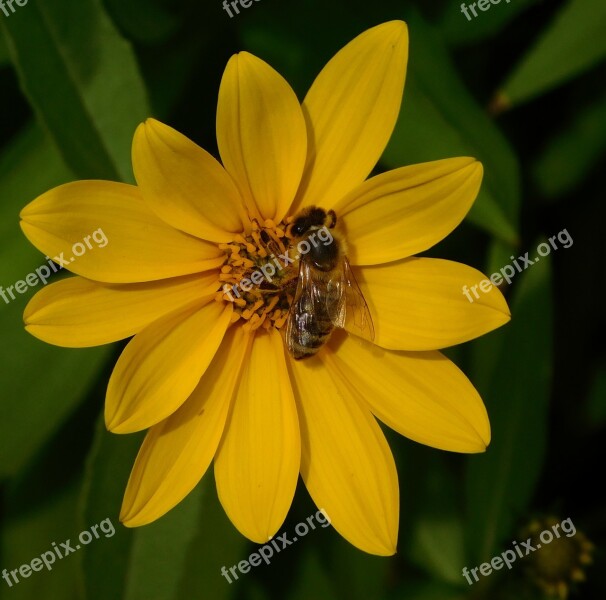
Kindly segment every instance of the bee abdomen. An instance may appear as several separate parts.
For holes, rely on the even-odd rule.
[[[307,357],[315,355],[319,350],[328,340],[334,328],[330,320],[321,320],[315,319],[312,325],[305,329],[299,331],[299,333],[293,341],[292,348],[294,358],[298,360]]]

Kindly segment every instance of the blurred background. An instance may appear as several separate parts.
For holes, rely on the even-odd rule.
[[[1,599],[176,600],[373,600],[544,599],[553,584],[572,598],[606,598],[606,506],[602,485],[606,425],[605,282],[606,208],[603,179],[606,154],[606,7],[604,0],[502,0],[468,20],[457,0],[298,0],[258,0],[231,19],[218,0],[31,0],[0,17],[0,283],[5,289],[46,261],[22,236],[17,219],[22,207],[48,188],[74,179],[101,178],[133,182],[129,145],[136,125],[150,115],[165,121],[216,155],[215,108],[221,74],[230,55],[245,48],[266,60],[286,77],[301,99],[326,60],[365,28],[393,19],[406,19],[410,33],[410,54],[404,101],[397,128],[376,171],[463,154],[481,159],[486,172],[481,194],[463,225],[428,254],[464,262],[490,274],[526,252],[533,258],[539,243],[565,229],[575,243],[559,249],[515,277],[505,292],[513,312],[512,323],[485,337],[447,352],[479,388],[492,420],[493,440],[485,455],[462,456],[423,447],[386,430],[399,467],[401,510],[398,554],[389,558],[372,557],[353,548],[330,528],[319,528],[230,585],[220,574],[220,567],[237,564],[257,548],[234,529],[218,504],[211,472],[186,500],[157,523],[132,531],[119,525],[118,513],[125,484],[142,436],[108,435],[100,417],[108,378],[122,345],[79,350],[50,347],[25,333],[21,314],[34,289],[0,308],[0,569],[12,570],[109,517],[116,535],[102,538],[11,587],[0,579]],[[526,539],[528,526],[571,518],[578,534],[553,543],[470,586],[461,574]],[[290,532],[316,510],[301,484],[283,531]],[[582,533],[595,544],[594,565],[580,568],[587,580],[577,585]]]

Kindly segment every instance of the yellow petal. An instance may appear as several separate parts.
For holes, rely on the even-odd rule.
[[[146,206],[136,186],[106,181],[78,181],[59,186],[48,191],[26,206],[21,213],[21,227],[30,242],[60,265],[63,260],[64,266],[74,273],[93,280],[111,283],[129,283],[150,281],[194,273],[217,267],[223,263],[225,256],[216,245],[192,237],[176,230],[159,219]]]
[[[151,324],[131,340],[122,353],[115,367],[109,382],[105,406],[105,418],[108,429],[116,433],[128,433],[145,429],[161,421],[177,410],[193,391],[213,358],[228,327],[233,310],[231,304],[225,306],[221,303],[212,301],[200,308],[200,302],[175,311]]]
[[[128,527],[140,526],[154,521],[176,505],[192,490],[204,475],[215,453],[223,432],[228,412],[243,362],[249,351],[249,334],[244,333],[241,327],[232,327],[226,334],[222,344],[194,392],[179,409],[165,420],[151,428],[142,445],[131,473],[125,494],[120,519]]]
[[[486,410],[479,395],[471,383],[455,364],[439,352],[401,352],[385,350],[354,337],[344,335],[331,338],[331,345],[338,343],[338,347],[331,357],[341,374],[369,405],[373,413],[387,425],[412,440],[441,449],[463,453],[483,452],[490,441],[490,426]]]
[[[257,330],[250,355],[243,366],[242,373],[224,435],[215,458],[215,473],[218,496],[228,516],[241,533],[257,543],[265,543],[278,531],[290,507],[295,491],[300,464],[300,433],[295,403],[286,367],[283,342],[279,333],[273,329],[268,332]]]
[[[464,286],[476,285],[486,277],[480,272],[463,264],[446,260],[427,258],[410,258],[386,265],[355,268],[355,275],[372,314],[375,330],[375,343],[383,348],[399,350],[434,350],[458,344],[478,337],[506,323],[510,318],[510,313],[506,302],[500,291],[493,286],[487,293],[480,292],[480,298],[471,303],[464,293]]]
[[[324,509],[336,530],[353,545],[371,554],[392,555],[396,550],[399,508],[399,494],[396,468],[390,449],[380,428],[367,406],[360,401],[348,383],[330,361],[330,349],[325,347],[319,355],[301,361],[289,360],[301,426],[302,455],[301,460],[301,473],[311,497],[319,508]]]
[[[66,347],[88,347],[109,343],[132,336],[160,317],[198,299],[208,298],[217,291],[219,277],[217,270],[160,281],[132,284],[102,284],[79,277],[68,278],[45,287],[34,296],[25,309],[24,318],[27,331],[44,342]]]
[[[313,204],[328,208],[366,179],[380,157],[393,131],[399,112],[402,98],[408,54],[408,34],[406,24],[401,21],[392,21],[369,29],[354,39],[333,57],[317,77],[303,103],[303,110],[308,129],[308,156],[301,188],[297,198],[297,207]]]
[[[307,144],[307,132],[301,108],[296,96],[286,81],[264,61],[246,52],[241,52],[231,58],[225,70],[220,89],[217,113],[217,140],[223,164],[236,181],[252,215],[258,218],[280,221],[290,206],[300,183],[306,158]]]
[[[345,224],[348,241],[348,258],[352,264],[363,265],[379,264],[405,258],[428,249],[452,232],[468,212],[478,193],[482,178],[482,165],[473,158],[453,158],[404,167],[384,173],[368,180],[335,205],[334,209]]]
[[[243,203],[233,181],[217,160],[207,152],[176,130],[154,119],[149,119],[138,127],[134,137],[132,152],[134,173],[142,194],[151,210],[167,223],[178,229],[200,238],[217,242],[231,242],[235,234],[242,232],[246,216]]]

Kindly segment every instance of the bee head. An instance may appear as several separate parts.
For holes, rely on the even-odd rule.
[[[298,214],[290,226],[290,232],[291,236],[297,238],[305,236],[311,229],[318,229],[322,227],[326,227],[330,229],[335,227],[337,219],[334,210],[324,211],[326,210],[313,206],[305,209]]]

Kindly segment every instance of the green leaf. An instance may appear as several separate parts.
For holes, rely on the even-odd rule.
[[[12,571],[25,564],[31,564],[32,560],[38,558],[45,552],[54,552],[53,541],[61,551],[60,543],[67,539],[75,540],[79,532],[75,531],[73,516],[77,506],[78,484],[74,482],[57,493],[45,493],[41,502],[26,511],[22,511],[9,490],[6,514],[6,523],[3,528],[1,537],[2,551],[2,568]],[[19,583],[13,583],[11,588],[2,579],[3,598],[14,600],[30,600],[34,598],[51,598],[55,600],[72,600],[77,597],[78,587],[78,561],[75,555],[55,559],[48,569],[44,565],[41,571],[31,571],[27,579],[16,573]]]
[[[154,523],[136,530],[129,560],[130,567],[124,600],[170,600],[179,598],[179,586],[185,570],[189,546],[194,541],[196,534],[196,527],[201,517],[202,505],[201,499],[202,489],[199,485],[176,508]],[[220,575],[216,572],[215,577]]]
[[[119,35],[102,9],[99,0],[56,0],[52,2],[30,2],[27,8],[20,9],[8,19],[0,19],[22,87],[37,115],[52,137],[67,164],[78,177],[132,180],[130,161],[131,142],[135,127],[150,114],[146,94],[131,47]]]
[[[14,475],[30,460],[59,427],[90,390],[111,349],[107,347],[81,350],[59,349],[47,345],[29,335],[23,328],[21,315],[24,303],[13,302],[11,309],[0,314],[0,329],[3,333],[0,360],[2,367],[0,375],[0,386],[3,398],[0,404],[0,478]]]
[[[482,11],[476,4],[475,8],[476,18],[469,8],[471,1],[467,0],[463,2],[445,2],[443,13],[439,21],[439,28],[449,44],[460,46],[473,44],[495,35],[502,31],[514,18],[535,4],[538,0],[498,0],[497,4],[489,3],[486,11]],[[464,3],[467,8],[468,20],[460,5]]]
[[[307,549],[299,561],[299,568],[300,570],[295,579],[291,593],[286,600],[307,600],[310,598],[316,598],[324,600],[337,600],[338,597],[333,588],[331,577],[316,551]]]
[[[5,41],[4,36],[0,35],[0,67],[10,64],[10,58],[8,48]]]
[[[100,543],[87,545],[83,552],[84,587],[86,600],[106,600],[110,598],[123,598],[128,575],[129,559],[133,542],[134,531],[119,524],[119,512],[126,483],[142,437],[141,435],[116,436],[106,431],[103,416],[100,416],[92,449],[89,454],[81,499],[81,523],[83,529],[109,518],[115,527],[115,535]]]
[[[533,167],[533,177],[542,194],[548,198],[555,198],[566,194],[582,182],[606,151],[606,95],[602,94],[592,105],[579,109],[575,114],[574,120],[545,143],[545,150],[538,158]]]
[[[404,165],[456,156],[473,156],[483,163],[485,172],[482,189],[468,216],[470,221],[511,244],[517,242],[517,225],[520,197],[519,167],[514,153],[498,129],[471,96],[462,83],[441,41],[434,30],[423,21],[416,12],[406,10],[410,36],[410,59],[403,105],[396,128],[381,161],[384,165],[393,168]]]
[[[457,585],[462,585],[464,581],[461,576],[461,567],[465,562],[465,554],[463,530],[463,518],[456,500],[458,496],[458,483],[451,466],[447,461],[449,457],[442,454],[431,453],[419,458],[423,463],[423,477],[421,481],[421,487],[416,490],[417,497],[420,507],[411,517],[412,523],[412,531],[407,541],[408,551],[411,561],[437,579]]]
[[[505,265],[509,264],[513,259],[517,258],[514,248],[498,240],[494,240],[489,246],[486,269],[486,273],[489,277],[494,273],[499,271]],[[507,282],[504,280],[499,288],[503,291],[507,287]]]
[[[128,529],[117,521],[128,477],[142,439],[141,435],[119,436],[106,432],[103,419],[99,420],[95,443],[90,455],[85,485],[82,496],[84,526],[97,523],[106,518],[111,518],[117,533],[103,544],[92,544],[86,547],[84,558],[85,587],[87,600],[122,598],[126,600],[180,600],[185,597],[200,600],[228,600],[232,598],[238,586],[228,584],[221,574],[221,566],[230,567],[246,557],[247,540],[240,535],[227,519],[216,497],[212,472],[175,508],[155,522],[142,528]]]
[[[486,403],[492,426],[492,441],[485,454],[470,457],[467,476],[468,518],[466,532],[471,564],[476,565],[490,558],[511,538],[514,521],[523,515],[535,489],[544,457],[548,402],[552,372],[552,322],[551,273],[550,260],[542,256],[539,261],[517,276],[515,293],[511,304],[512,322],[502,329],[474,342],[474,366],[472,380]],[[491,352],[496,353],[498,358],[487,363],[482,357]]]
[[[359,550],[335,534],[331,549],[331,555],[328,562],[328,567],[334,587],[338,591],[339,596],[351,600],[382,600],[382,591],[389,579],[390,561],[383,557],[371,556]]]
[[[6,300],[0,299],[0,330],[2,334],[0,384],[3,399],[0,403],[0,478],[14,475],[31,459],[85,396],[112,349],[108,347],[80,350],[67,350],[48,345],[36,339],[24,330],[22,315],[26,302],[32,297],[34,289],[28,287],[24,295],[19,295],[13,286],[37,268],[47,264],[45,258],[29,244],[18,227],[18,215],[21,208],[30,200],[47,189],[70,179],[72,174],[66,169],[56,151],[48,142],[37,126],[31,124],[0,157],[0,197],[3,201],[0,205],[0,281]]]
[[[239,586],[247,587],[246,578],[253,574],[241,575],[242,581],[229,584],[221,573],[222,566],[228,569],[247,557],[256,549],[251,547],[250,542],[239,533],[227,517],[218,499],[212,472],[208,472],[196,489],[201,488],[200,498],[202,503],[200,517],[195,527],[196,535],[189,546],[187,558],[178,594],[175,596],[175,600],[183,598],[195,598],[199,600],[229,600],[235,597]]]
[[[541,34],[533,48],[527,52],[502,86],[498,95],[498,104],[505,107],[518,105],[550,90],[593,67],[606,58],[606,3],[589,0],[571,0],[559,11],[555,19]]]
[[[250,581],[244,589],[241,596],[241,600],[271,600],[271,598],[268,591],[255,581]]]
[[[127,2],[120,0],[104,0],[104,4],[113,21],[128,38],[148,44],[159,43],[165,40],[175,32],[179,24],[177,17],[166,9],[159,0],[131,0]]]
[[[482,11],[475,2],[474,8],[477,15],[476,18],[468,6],[473,3],[469,0],[463,3],[457,2],[447,2],[444,6],[444,11],[439,19],[438,26],[449,44],[460,46],[477,43],[489,37],[495,36],[520,14],[536,4],[538,0],[498,0],[497,4],[489,3],[486,11]],[[469,18],[465,16],[460,4],[465,4]]]

